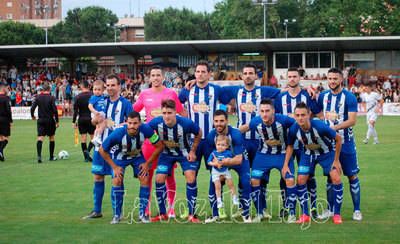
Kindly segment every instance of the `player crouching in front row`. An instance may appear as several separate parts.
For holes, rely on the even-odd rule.
[[[289,163],[292,157],[293,151],[293,145],[297,138],[304,146],[304,151],[302,152],[301,159],[299,163],[297,183],[297,194],[303,213],[297,223],[311,222],[308,206],[308,196],[306,183],[309,176],[315,169],[316,163],[320,164],[323,169],[324,175],[330,175],[333,184],[334,196],[334,205],[329,207],[334,211],[333,222],[340,225],[342,222],[340,211],[343,199],[343,185],[340,177],[342,169],[339,161],[339,157],[341,149],[341,139],[340,135],[326,125],[321,121],[317,120],[310,120],[310,110],[305,103],[301,102],[295,107],[295,115],[296,123],[290,127],[288,138],[288,144],[286,152],[285,163],[281,173],[284,177],[287,173],[291,174],[289,167]]]

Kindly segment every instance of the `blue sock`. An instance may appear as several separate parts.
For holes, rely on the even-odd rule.
[[[93,195],[93,200],[94,206],[93,211],[95,211],[97,213],[101,213],[102,209],[102,202],[104,194],[105,182],[103,181],[96,181],[94,182]]]
[[[196,209],[197,191],[197,182],[195,181],[192,183],[187,183],[186,186],[186,195],[188,203],[189,213],[189,215],[194,215]]]
[[[145,211],[148,205],[148,201],[150,193],[149,191],[149,187],[147,186],[140,186],[139,195],[139,200],[140,204],[139,209],[139,215],[140,217],[145,216]]]
[[[361,195],[359,179],[357,178],[353,180],[351,180],[349,181],[350,185],[350,191],[353,203],[354,211],[359,210],[360,210],[360,203]]]
[[[156,183],[156,193],[159,209],[159,214],[166,214],[166,196],[167,194],[166,189],[167,191],[165,183]]]
[[[262,194],[261,191],[261,186],[252,186],[252,188],[251,197],[254,203],[254,205],[256,209],[257,214],[262,214],[263,208],[262,210],[261,201],[260,203]]]
[[[302,185],[297,185],[297,195],[304,215],[309,215],[308,200],[308,195],[307,188],[306,184]]]
[[[292,186],[293,187],[286,186],[287,193],[287,197],[286,199],[287,201],[285,205],[289,210],[289,215],[295,215],[296,211],[296,203],[297,189],[296,185]]]
[[[217,199],[216,200],[215,186],[210,177],[209,190],[209,198],[210,206],[212,210],[212,215],[213,217],[218,216]]]
[[[286,199],[287,196],[286,193],[287,195],[286,190],[286,183],[285,181],[281,176],[280,181],[280,186],[281,194],[282,202],[284,206],[282,207],[287,208],[286,203],[287,202]]]
[[[122,211],[123,200],[124,192],[124,186],[122,185],[120,186],[112,186],[111,193],[112,205],[113,211],[113,215],[115,216],[119,216],[120,218]]]
[[[341,183],[337,185],[333,184],[334,200],[335,198],[334,205],[334,213],[335,215],[338,214],[340,215],[341,206],[343,201],[343,184]]]
[[[250,178],[248,177],[242,176],[238,179],[241,180],[242,190],[242,207],[243,213],[242,211],[242,216],[247,218],[250,214],[251,198],[250,196],[252,188],[251,190]]]
[[[310,177],[307,183],[307,188],[310,195],[311,207],[312,209],[316,209],[317,199],[317,189],[316,180],[314,176],[310,176]]]
[[[261,193],[260,200],[260,204],[262,211],[266,210],[267,208],[267,203],[266,199],[267,195],[267,186],[266,182],[261,181],[261,190],[260,195]]]
[[[333,211],[334,200],[333,191],[333,185],[329,177],[327,180],[326,188],[327,196],[328,207],[331,212]]]

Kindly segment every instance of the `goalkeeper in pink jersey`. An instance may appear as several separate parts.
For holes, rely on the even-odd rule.
[[[186,113],[175,91],[164,86],[163,83],[164,77],[162,69],[160,66],[153,66],[150,70],[150,76],[151,88],[147,89],[141,91],[137,100],[133,105],[133,109],[138,112],[145,108],[146,118],[146,123],[150,122],[154,118],[162,115],[161,110],[161,103],[163,100],[170,99],[174,100],[176,104],[176,111],[178,114],[186,116]],[[168,194],[168,202],[169,206],[168,215],[171,219],[175,217],[174,205],[176,189],[175,177],[174,176],[174,171],[172,170],[170,175],[167,178],[166,182]],[[142,151],[146,161],[153,154],[155,147],[147,140],[143,143]],[[151,168],[149,171],[150,193],[151,192],[152,180],[154,172],[157,167],[158,158],[152,164]],[[149,201],[149,205],[146,211],[150,212],[150,198]]]

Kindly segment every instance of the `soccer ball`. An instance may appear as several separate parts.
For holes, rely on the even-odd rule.
[[[67,152],[68,151],[62,150],[58,153],[58,158],[61,160],[68,159],[69,157],[69,153]]]

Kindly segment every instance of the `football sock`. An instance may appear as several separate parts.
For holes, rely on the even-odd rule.
[[[212,216],[218,216],[218,211],[216,197],[215,190],[215,186],[210,176],[209,189],[209,198],[210,206],[212,210]]]
[[[261,193],[260,200],[260,204],[262,211],[266,210],[267,208],[267,203],[266,199],[267,195],[267,185],[266,181],[261,180],[261,185],[260,183],[261,188],[260,195]]]
[[[196,209],[197,191],[198,193],[197,186],[197,182],[195,181],[192,183],[187,183],[186,186],[186,195],[188,203],[189,213],[189,215],[194,215]]]
[[[263,209],[262,208],[260,201],[261,195],[261,186],[252,186],[252,188],[251,197],[254,203],[255,208],[258,215],[262,214]]]
[[[96,181],[94,182],[93,195],[94,208],[93,211],[95,211],[97,213],[101,213],[102,209],[102,202],[104,194],[105,182],[103,181]]]
[[[341,206],[343,201],[343,184],[341,183],[339,184],[333,184],[333,196],[335,200],[334,201],[334,213],[335,215],[338,214],[340,215]]]
[[[148,201],[150,193],[149,189],[151,189],[147,186],[140,186],[139,195],[140,202],[139,211],[139,215],[140,217],[145,216],[145,211],[148,204]]]
[[[84,154],[87,149],[87,143],[83,142],[81,144],[81,149]]]
[[[310,195],[311,207],[312,209],[316,209],[317,199],[317,189],[316,180],[314,176],[310,176],[310,177],[307,182],[307,188]]]
[[[156,194],[159,207],[159,214],[166,214],[166,187],[165,183],[157,183],[156,181]]]
[[[174,169],[171,170],[171,175],[169,176],[167,176],[166,183],[167,189],[167,193],[168,205],[170,208],[174,208],[174,204],[176,193],[176,183],[174,173]]]
[[[302,185],[297,185],[297,195],[300,203],[301,209],[302,207],[303,214],[308,215],[309,215],[308,200],[308,195],[307,188],[306,184]]]
[[[38,140],[37,143],[37,153],[38,157],[41,157],[42,147],[43,142]]]
[[[286,204],[285,204],[286,206],[289,210],[289,215],[295,215],[296,211],[296,204],[297,188],[295,184],[294,186],[288,187],[290,186],[286,186],[287,193]]]
[[[328,177],[326,187],[327,197],[328,207],[331,212],[333,211],[334,198],[333,193],[333,188],[332,183],[330,177]]]
[[[361,196],[360,185],[358,177],[356,179],[352,180],[349,181],[350,185],[350,191],[353,203],[354,211],[359,210],[360,210],[360,202]]]
[[[91,150],[94,146],[95,145],[91,142],[89,142],[88,150],[90,153]]]
[[[120,186],[112,186],[111,192],[112,204],[113,212],[114,216],[118,216],[121,217],[123,202],[124,190],[124,186],[122,185]]]
[[[54,156],[55,145],[55,141],[50,141],[49,143],[49,147],[50,157],[53,158]]]
[[[281,194],[282,202],[284,206],[284,208],[287,208],[286,203],[287,202],[286,199],[287,195],[286,197],[286,183],[285,181],[281,176],[280,181],[280,186]]]

